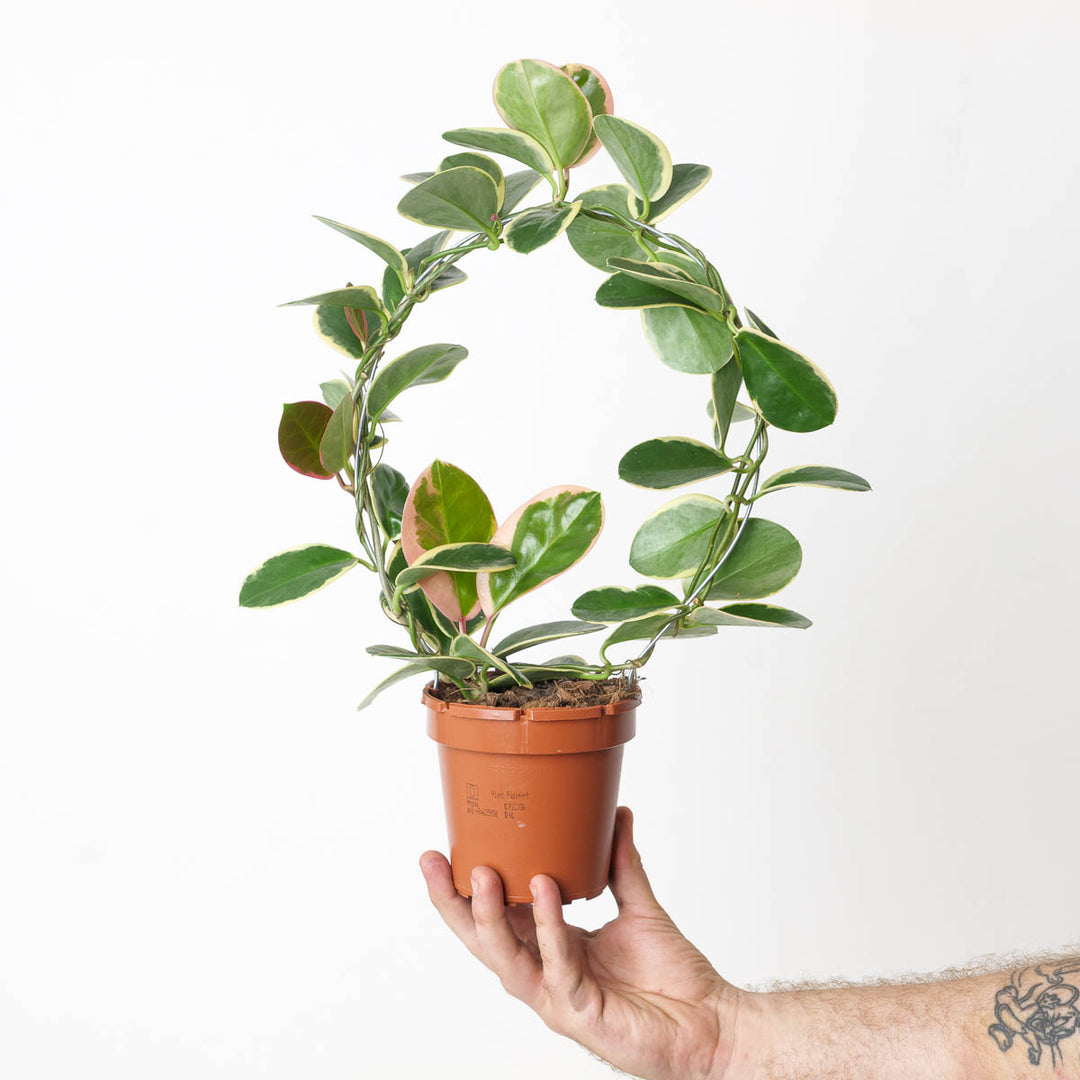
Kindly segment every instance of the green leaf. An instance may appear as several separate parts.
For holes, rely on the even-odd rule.
[[[660,359],[667,365],[675,370],[693,374],[709,374],[725,368],[733,355],[733,339],[727,323],[713,315],[689,307],[669,306],[647,309],[642,312],[643,327],[649,344]]]
[[[336,379],[320,383],[320,389],[322,393],[324,402],[333,410],[344,396],[352,394],[352,387],[343,379]]]
[[[426,551],[396,576],[395,588],[403,590],[430,577],[438,571],[458,571],[474,573],[481,571],[500,570],[514,566],[516,561],[514,555],[506,549],[492,544],[466,542],[444,544]]]
[[[367,399],[368,415],[377,420],[387,406],[402,392],[407,388],[435,383],[444,380],[467,355],[467,349],[459,345],[440,343],[418,347],[398,357],[380,370],[372,383]]]
[[[548,490],[522,506],[496,530],[493,542],[508,547],[517,558],[516,567],[505,571],[478,575],[477,586],[482,608],[489,617],[514,600],[570,568],[590,550],[603,526],[603,510],[599,492],[567,487]]]
[[[664,579],[684,577],[698,568],[707,553],[713,532],[727,513],[722,502],[709,496],[694,494],[682,496],[666,504],[644,522],[637,532],[632,543],[629,561],[633,569],[646,576]]]
[[[506,243],[513,250],[520,253],[530,253],[559,236],[571,223],[580,209],[582,203],[578,201],[564,207],[546,207],[528,210],[511,220],[503,234]]]
[[[738,406],[736,399],[742,384],[742,373],[737,363],[729,363],[713,374],[711,381],[711,399],[709,403],[713,420],[714,440],[719,448],[723,449]],[[746,410],[751,417],[755,415],[752,411]]]
[[[509,174],[505,178],[505,195],[500,213],[504,216],[514,210],[524,197],[532,191],[541,178],[537,173],[530,169]]]
[[[797,574],[801,566],[802,552],[798,540],[783,526],[763,518],[753,517],[746,522],[738,539],[723,560],[719,569],[709,585],[707,600],[740,599],[754,599],[771,595],[786,586]]]
[[[279,305],[284,306],[317,305],[321,304],[358,309],[375,313],[385,321],[386,315],[376,291],[369,286],[347,286],[347,287]]]
[[[649,640],[666,624],[670,623],[661,635],[661,638],[676,638],[693,639],[716,634],[716,627],[697,625],[693,626],[683,625],[666,613],[624,622],[617,626],[603,643],[600,650],[600,655],[605,661],[611,663],[606,651],[613,645],[628,641]]]
[[[619,463],[619,478],[625,481],[645,488],[662,489],[676,487],[730,471],[733,464],[727,457],[702,442],[680,437],[660,437],[642,442],[625,453]]]
[[[619,225],[611,222],[599,221],[580,212],[571,223],[567,231],[568,240],[577,254],[596,269],[607,271],[607,259],[615,257],[633,258],[643,253],[632,235]],[[579,197],[583,209],[598,209],[618,212],[625,217],[632,217],[631,194],[625,185],[609,184],[583,191]]]
[[[411,614],[415,624],[428,639],[428,644],[440,654],[448,651],[450,642],[459,630],[440,612],[431,604],[426,594],[421,590],[410,590],[401,596],[405,606]],[[395,581],[400,573],[408,567],[400,542],[392,550],[391,556],[387,564],[387,572],[391,582]],[[381,602],[388,615],[390,613],[384,596]]]
[[[502,169],[495,160],[485,155],[473,152],[462,152],[445,157],[437,168],[436,172],[444,172],[456,167],[467,166],[478,168],[488,173],[496,184],[499,206],[502,207],[505,194],[505,179]]]
[[[381,462],[372,469],[370,480],[375,512],[381,528],[390,540],[397,540],[400,536],[402,515],[405,501],[408,495],[409,486],[404,476],[391,466]]]
[[[430,284],[430,291],[435,292],[463,282],[467,280],[467,276],[460,268],[452,264],[446,266]]]
[[[449,230],[444,230],[424,238],[413,247],[404,249],[403,253],[411,273],[416,274],[421,270],[420,265],[422,261],[440,253],[453,233]]]
[[[319,336],[337,351],[354,359],[362,357],[365,347],[364,339],[357,334],[349,320],[344,307],[336,305],[321,304],[316,306],[313,317],[314,326]],[[357,308],[353,317],[361,328],[365,328],[364,313]]]
[[[294,548],[270,557],[245,579],[239,594],[239,605],[250,608],[275,606],[292,601],[319,589],[342,575],[358,563],[357,557],[346,551],[325,545],[310,545]]]
[[[653,223],[660,221],[688,200],[705,186],[711,178],[712,170],[708,166],[697,164],[675,164],[672,169],[671,183],[663,196],[652,203],[647,217],[644,216],[644,205],[639,201],[635,207],[634,217]]]
[[[430,171],[417,172],[409,173],[401,175],[401,179],[412,184],[418,183],[435,174]]]
[[[592,114],[586,98],[570,76],[551,64],[531,59],[523,59],[506,64],[495,77],[494,102],[500,115],[509,127],[532,137],[542,146],[555,167],[561,170],[570,167],[585,150],[591,134]]]
[[[804,629],[812,625],[811,620],[795,611],[774,605],[753,603],[729,604],[720,609],[712,609],[705,607],[696,607],[686,620],[689,625],[786,627]]]
[[[747,390],[757,409],[768,422],[781,429],[798,432],[814,431],[829,425],[835,419],[837,408],[835,391],[822,372],[805,357],[772,338],[753,330],[741,329],[736,336],[737,352]]]
[[[602,306],[613,308],[652,308],[670,306],[684,307],[686,302],[684,298],[658,285],[621,272],[613,275],[601,284],[595,295],[596,302]]]
[[[514,666],[485,649],[466,635],[460,633],[451,644],[451,651],[453,655],[469,659],[479,665],[482,671],[492,667],[506,674],[517,685],[532,688],[532,683]]]
[[[684,298],[691,303],[708,311],[722,312],[725,306],[723,297],[713,289],[694,280],[686,270],[674,264],[663,262],[648,262],[636,259],[613,257],[608,260],[609,267],[627,274],[644,282],[655,285]]]
[[[676,596],[667,590],[655,585],[643,585],[636,588],[618,587],[602,587],[591,590],[578,597],[572,605],[572,613],[579,619],[601,622],[620,622],[637,619],[647,615],[678,606],[680,602]]]
[[[455,144],[500,154],[521,162],[542,176],[547,176],[555,171],[555,166],[542,145],[524,132],[500,128],[466,128],[445,132],[442,138]]]
[[[322,479],[330,479],[334,475],[323,467],[318,453],[323,435],[333,413],[331,409],[320,402],[304,401],[284,404],[278,431],[278,444],[282,457],[291,468],[304,475]]]
[[[399,306],[405,295],[405,291],[397,274],[388,266],[384,272],[382,283],[382,299],[388,312],[392,312]]]
[[[386,263],[398,276],[403,286],[407,288],[411,282],[411,277],[403,254],[391,244],[372,235],[318,215],[314,215],[317,220],[366,247]]]
[[[814,465],[784,468],[768,478],[761,486],[756,498],[769,492],[799,485],[814,486],[855,491],[870,491],[871,487],[868,481],[854,473],[838,468]]]
[[[650,201],[661,196],[667,191],[672,179],[672,161],[666,146],[654,135],[642,127],[620,117],[604,115],[593,118],[593,129],[632,191],[639,198]]]
[[[477,231],[494,236],[493,222],[498,214],[500,199],[496,184],[487,172],[471,166],[461,166],[436,174],[417,185],[400,200],[397,209],[402,216],[422,224],[455,230]]]
[[[416,480],[405,503],[402,520],[402,545],[406,559],[411,564],[416,563],[426,551],[449,544],[491,542],[496,530],[495,517],[489,500],[477,483],[467,473],[448,463],[436,460]],[[441,572],[422,581],[422,587],[434,607],[456,624],[477,610],[477,577],[475,573]]]
[[[427,657],[423,663],[410,664],[400,669],[378,684],[361,702],[357,707],[358,711],[369,706],[378,694],[393,685],[415,675],[435,670],[453,680],[460,681],[467,679],[473,674],[473,665],[464,660],[441,657]]]
[[[376,644],[378,645],[366,646],[365,651],[370,655],[389,658],[409,659],[416,661],[424,659],[428,654],[418,653],[414,650],[391,645]]]
[[[347,394],[341,398],[334,410],[321,438],[318,452],[322,467],[330,474],[335,474],[345,468],[356,446],[354,435],[356,416],[352,396]]]
[[[533,684],[565,678],[598,680],[607,676],[580,657],[561,657],[539,664],[522,664],[516,667],[517,673],[530,680]],[[490,680],[489,691],[499,691],[515,684],[508,676],[499,676]]]
[[[544,642],[592,633],[604,628],[602,623],[583,621],[576,619],[538,624],[514,631],[497,644],[492,651],[498,655],[506,656]]]
[[[779,336],[752,311],[748,308],[744,308],[745,313],[752,328],[772,338],[779,340]]]
[[[563,65],[561,69],[571,78],[587,100],[592,117],[611,113],[613,109],[613,98],[608,84],[598,71],[586,65],[575,63]],[[599,148],[600,144],[595,133],[591,133],[583,151],[572,164],[576,166],[583,164],[591,158]]]

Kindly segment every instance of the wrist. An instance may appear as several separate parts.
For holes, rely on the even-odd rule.
[[[768,1049],[776,1020],[772,994],[742,990],[726,982],[716,997],[717,1024],[719,1035],[716,1053],[707,1080],[765,1080],[764,1064],[768,1059]]]

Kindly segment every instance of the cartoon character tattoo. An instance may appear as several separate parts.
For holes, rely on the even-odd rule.
[[[1058,1066],[1062,1060],[1060,1042],[1080,1030],[1080,1011],[1076,1006],[1080,989],[1064,977],[1080,972],[1080,958],[1056,964],[1041,964],[1015,973],[1009,983],[996,993],[995,1000],[995,1023],[988,1028],[988,1033],[995,1041],[1002,1052],[1008,1052],[1018,1034],[1027,1045],[1029,1062],[1034,1065],[1040,1064],[1044,1046],[1050,1046],[1051,1063]]]

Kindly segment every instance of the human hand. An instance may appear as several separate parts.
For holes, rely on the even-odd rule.
[[[536,875],[531,882],[533,904],[505,907],[501,877],[490,867],[474,868],[472,901],[455,892],[448,860],[437,851],[426,851],[419,859],[432,902],[446,923],[473,954],[498,975],[504,988],[539,1014],[549,1028],[572,1039],[624,1071],[649,1080],[721,1080],[732,1058],[740,991],[723,980],[703,954],[684,937],[655,899],[633,839],[633,815],[627,807],[617,808],[610,883],[620,914],[597,932],[565,924],[558,885],[549,875]]]

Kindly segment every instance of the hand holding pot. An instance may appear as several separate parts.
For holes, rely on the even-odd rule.
[[[683,936],[655,899],[633,839],[633,816],[627,807],[619,807],[616,816],[610,883],[620,915],[596,932],[565,924],[559,890],[553,878],[539,874],[531,880],[534,904],[505,907],[501,879],[489,866],[474,869],[472,901],[456,893],[447,860],[436,851],[424,852],[420,861],[431,899],[446,923],[477,958],[498,975],[505,989],[537,1012],[550,1029],[571,1038],[619,1068],[648,1080],[722,1077],[733,1050],[736,989],[722,979],[703,954]]]

